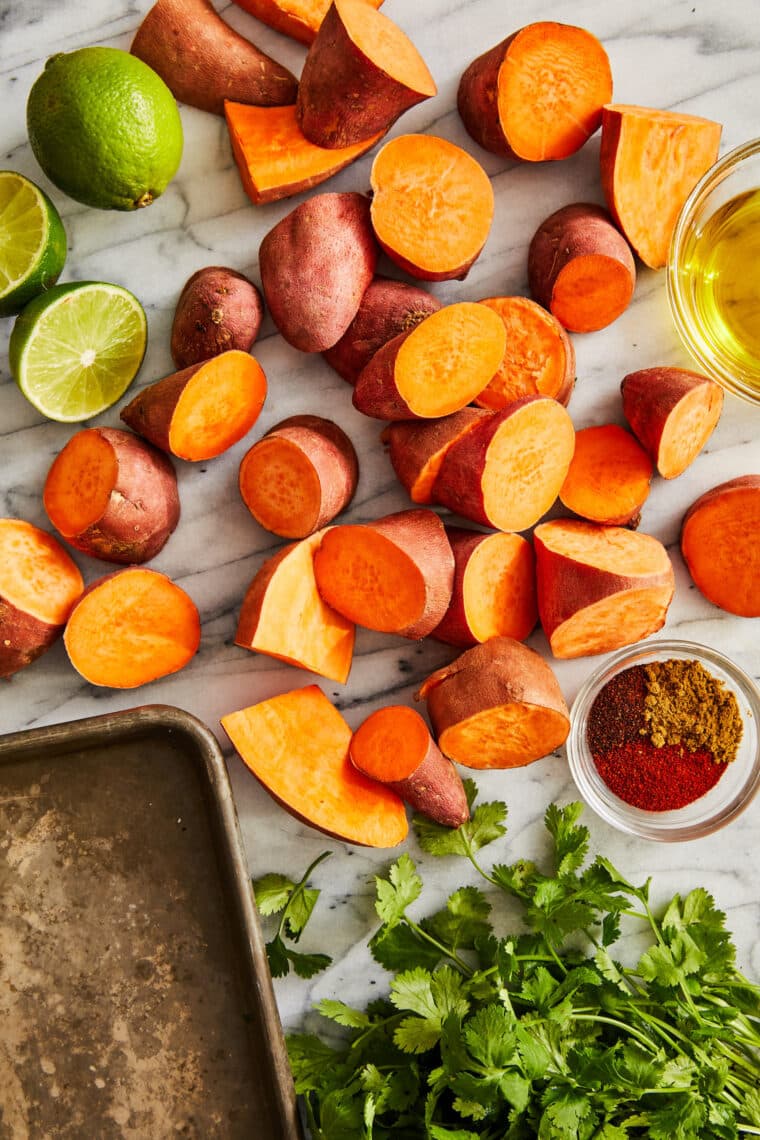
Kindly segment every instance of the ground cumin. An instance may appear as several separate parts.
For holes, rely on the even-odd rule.
[[[644,667],[647,685],[643,714],[645,723],[640,732],[649,737],[655,746],[680,745],[690,751],[706,748],[718,763],[730,762],[735,758],[742,738],[742,718],[735,695],[718,679],[713,676],[696,660],[669,659],[665,661],[648,663]]]

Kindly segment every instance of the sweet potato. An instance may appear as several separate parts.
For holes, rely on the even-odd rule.
[[[454,555],[455,570],[451,601],[447,613],[431,635],[435,639],[460,647],[466,647],[504,635],[521,641],[528,637],[537,623],[535,561],[532,546],[525,538],[513,533],[484,533],[462,528],[446,526],[446,532]]]
[[[218,456],[243,438],[257,420],[265,401],[267,390],[266,376],[258,362],[246,352],[233,349],[163,378],[143,389],[120,413],[120,418],[137,433],[159,448],[181,459],[197,462]]]
[[[299,82],[296,109],[298,123],[305,136],[316,145],[329,148],[349,146],[388,130],[403,112],[436,94],[436,85],[417,49],[397,25],[365,0],[333,0],[307,55]]]
[[[54,537],[29,522],[3,517],[0,521],[0,678],[8,677],[31,663],[50,647],[61,634],[72,608],[83,592],[84,586],[80,570]]]
[[[174,363],[178,371],[232,349],[248,352],[256,340],[264,314],[262,298],[258,288],[243,275],[232,269],[210,265],[195,272],[184,285],[177,303],[171,333],[171,352]]]
[[[147,442],[128,432],[109,428],[93,428],[78,431],[59,453],[48,472],[43,491],[44,507],[52,524],[71,546],[87,554],[114,563],[143,563],[154,557],[163,547],[179,521],[180,507],[175,473],[169,458]]]
[[[281,200],[312,188],[333,176],[371,148],[382,137],[382,133],[348,147],[337,149],[321,148],[307,140],[297,124],[294,104],[280,107],[260,107],[225,101],[225,115],[234,157],[246,192],[253,203],[259,205]]]
[[[346,682],[351,666],[355,633],[354,624],[326,605],[317,591],[313,565],[314,553],[322,540],[324,532],[319,532],[304,540],[289,545],[264,562],[247,590],[240,613],[234,643],[249,650],[266,654],[341,683]]]
[[[131,44],[131,53],[141,59],[158,73],[178,100],[203,110],[223,115],[225,99],[266,106],[292,104],[296,99],[297,81],[289,71],[235,31],[219,17],[209,0],[158,0],[143,19]]]
[[[327,531],[313,559],[318,591],[327,604],[355,623],[381,632],[392,633],[412,639],[420,639],[428,635],[442,619],[450,601],[454,569],[453,555],[442,523],[433,511],[422,508],[398,512],[368,524],[335,526]]]
[[[575,434],[570,416],[561,404],[547,397],[533,396],[516,401],[502,412],[492,413],[455,441],[445,454],[432,492],[435,502],[472,521],[504,531],[522,531],[533,525],[553,504],[566,475],[573,454]]]
[[[286,810],[305,823],[335,838],[370,847],[392,847],[403,841],[409,831],[403,801],[390,789],[362,775],[349,761],[351,729],[338,711],[316,685],[309,685],[223,716],[221,724],[244,763],[267,791]]]
[[[197,609],[191,598],[165,575],[151,569],[133,566],[112,573],[93,582],[74,606],[64,632],[64,643],[72,665],[91,684],[110,688],[130,689],[146,684],[182,669],[196,653],[200,642],[200,621]]]
[[[680,539],[681,551],[694,584],[711,603],[730,613],[744,617],[760,617],[760,474],[751,474],[727,481],[705,492],[690,506],[683,520]]]
[[[378,252],[369,218],[369,200],[356,192],[318,194],[295,208],[264,237],[259,250],[259,263],[265,299],[274,323],[288,343],[305,352],[320,352],[333,346],[341,338],[356,315],[362,298],[374,275]]]
[[[455,441],[490,414],[487,410],[467,406],[458,412],[442,418],[430,420],[407,420],[391,423],[383,432],[381,438],[388,445],[390,461],[399,480],[406,489],[413,501],[419,504],[433,504],[433,489],[445,454]]]
[[[494,199],[491,183],[483,168],[468,153],[449,141],[430,135],[401,135],[385,143],[375,158],[371,172],[372,203],[371,218],[377,240],[390,259],[415,278],[433,281],[464,279],[485,245],[493,221]]]
[[[440,750],[455,762],[476,769],[510,768],[530,764],[557,749],[567,737],[570,725],[568,709],[557,681],[550,667],[537,652],[508,637],[495,637],[465,652],[450,664],[432,674],[424,683],[417,696],[425,700]]]
[[[570,510],[587,520],[614,525],[636,527],[639,521],[641,509],[649,494],[653,465],[647,453],[629,432],[614,423],[586,428],[576,433],[575,451],[559,494],[560,501]]]
[[[571,340],[558,320],[544,308],[528,298],[515,296],[488,298],[480,302],[495,311],[503,320],[507,333],[506,351],[499,369],[486,387],[475,399],[476,405],[498,411],[502,410],[515,400],[527,395],[544,395],[555,399],[564,405],[568,404],[575,380],[575,353]]]
[[[312,43],[331,4],[331,0],[234,0],[237,4],[277,31],[307,45]],[[383,0],[367,0],[373,7],[378,8],[382,5]]]
[[[445,826],[457,827],[469,819],[469,808],[462,780],[452,762],[443,756],[431,736],[427,725],[418,712],[406,706],[393,705],[381,708],[367,717],[352,736],[349,753],[352,764],[364,775],[389,787],[417,812]]]
[[[674,573],[667,551],[657,539],[639,532],[577,520],[559,519],[539,525],[534,532],[539,616],[554,657],[570,658],[603,653],[634,643],[657,631],[663,626],[674,591]]]
[[[653,268],[660,268],[667,263],[670,242],[679,212],[695,184],[717,159],[722,128],[719,123],[686,114],[628,105],[608,105],[603,111],[600,159],[602,189],[611,215],[634,250],[644,263]]]
[[[601,125],[603,106],[612,98],[612,75],[608,57],[600,42],[590,32],[578,27],[547,21],[533,23],[516,32],[472,62],[463,74],[459,84],[457,102],[459,113],[468,132],[480,145],[496,154],[532,162],[566,158],[575,153]]]
[[[386,420],[429,419],[445,416],[460,410],[479,394],[494,375],[504,355],[506,344],[506,331],[500,317],[485,306],[470,302],[459,302],[444,307],[428,316],[409,332],[401,334],[381,347],[361,372],[354,387],[353,402],[355,407],[364,414]]]
[[[577,332],[591,332],[606,327],[619,317],[631,301],[636,281],[635,263],[627,242],[614,226],[607,212],[595,204],[576,203],[562,208],[547,218],[539,227],[530,243],[528,261],[528,278],[532,297],[555,315],[566,329]]]
[[[361,372],[378,349],[396,336],[410,331],[429,315],[441,309],[441,302],[434,296],[418,286],[377,276],[367,288],[355,317],[343,336],[334,346],[323,353],[324,358],[341,377],[353,385]]]
[[[718,422],[723,408],[723,389],[709,378],[685,369],[670,367],[654,367],[636,371],[625,376],[621,384],[624,415],[638,440],[651,457],[662,477],[668,479],[676,478],[691,464],[704,446]]]
[[[275,534],[288,538],[303,538],[326,526],[348,505],[354,495],[358,480],[358,463],[355,450],[348,436],[333,422],[317,416],[303,415],[292,417],[276,425],[246,453],[239,468],[239,489],[245,505],[261,526]]]

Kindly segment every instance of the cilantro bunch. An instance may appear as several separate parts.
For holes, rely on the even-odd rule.
[[[735,970],[735,952],[722,914],[703,888],[673,898],[658,918],[649,905],[649,883],[633,886],[602,855],[588,862],[589,830],[578,823],[582,805],[549,806],[544,819],[551,840],[547,870],[525,860],[482,868],[477,852],[505,833],[506,805],[495,801],[474,808],[471,820],[454,832],[417,816],[414,826],[422,849],[435,856],[466,856],[491,890],[467,886],[451,894],[444,908],[418,922],[408,914],[423,885],[410,856],[404,853],[376,883],[380,926],[369,944],[375,959],[393,973],[389,996],[360,1011],[334,999],[320,1002],[319,1012],[344,1028],[345,1038],[337,1048],[312,1035],[290,1035],[287,1048],[314,1140],[591,1140],[730,1138],[760,1134],[760,990]],[[616,961],[611,951],[626,920],[637,920],[652,938],[633,968]],[[493,929],[492,896],[518,901],[521,932],[501,938]],[[280,899],[284,907],[296,899],[296,936],[304,929],[302,898],[308,872],[300,884],[289,883]],[[287,970],[280,943],[288,925],[281,924],[272,946],[274,972]],[[472,808],[476,788],[467,781]],[[311,913],[318,891],[308,895]]]

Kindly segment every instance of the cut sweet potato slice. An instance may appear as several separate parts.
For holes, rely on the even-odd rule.
[[[499,369],[486,387],[474,400],[477,405],[497,411],[502,410],[516,400],[528,395],[546,395],[565,405],[569,402],[575,379],[575,353],[571,340],[558,320],[544,308],[528,298],[516,296],[488,298],[480,302],[495,311],[503,320],[507,333],[507,344],[505,354]]]
[[[327,605],[317,591],[313,563],[314,553],[321,543],[325,532],[317,532],[301,542],[291,544],[264,562],[247,590],[240,613],[235,639],[237,646],[274,657],[341,683],[346,681],[351,667],[355,632],[353,623]]]
[[[371,629],[415,639],[426,637],[445,615],[451,595],[454,567],[453,555],[442,523],[433,511],[422,508],[400,512],[365,525],[337,526],[327,531],[313,560],[318,590],[326,603],[350,620]]]
[[[165,575],[145,567],[129,567],[106,576],[90,585],[72,610],[64,634],[64,642],[72,665],[90,684],[130,690],[182,669],[194,656],[200,644],[200,623],[198,611],[191,598]]]
[[[436,94],[436,85],[419,52],[399,27],[365,0],[334,0],[327,12],[307,56],[300,78],[296,108],[298,123],[305,136],[317,145],[328,148],[348,146],[387,131],[404,111]]]
[[[628,374],[621,383],[624,414],[638,440],[654,461],[660,475],[667,479],[675,478],[689,466],[703,448],[719,420],[723,405],[723,389],[709,378],[685,369],[670,367],[653,367]]]
[[[469,818],[469,806],[462,781],[452,762],[443,756],[435,743],[423,718],[414,709],[404,706],[395,705],[382,708],[368,716],[352,736],[349,755],[354,766],[368,777],[388,786],[416,811],[445,826],[458,827]]]
[[[400,334],[377,351],[360,374],[354,387],[353,404],[364,414],[387,420],[429,419],[447,416],[462,409],[481,391],[494,375],[503,357],[506,345],[506,331],[500,317],[487,307],[472,302],[458,302],[444,307],[430,315],[409,332]]]
[[[445,454],[455,441],[490,414],[486,409],[466,407],[452,415],[432,420],[407,420],[391,423],[382,434],[382,441],[388,445],[390,461],[398,478],[414,502],[421,504],[433,503],[433,489]]]
[[[437,281],[464,277],[483,249],[491,227],[494,211],[493,189],[486,173],[473,157],[452,142],[430,135],[411,134],[399,136],[384,144],[376,156],[371,171],[372,202],[371,219],[377,239],[390,258],[415,278]]]
[[[397,846],[409,832],[403,802],[392,790],[360,773],[350,762],[349,749],[352,733],[346,721],[315,684],[270,699],[221,717],[221,724],[246,766],[283,808],[307,824],[335,838],[361,845],[383,848]]]
[[[440,749],[455,762],[476,769],[509,768],[526,765],[549,754],[561,745],[567,737],[570,725],[568,709],[558,683],[550,667],[539,654],[519,642],[507,637],[497,637],[466,651],[451,664],[433,673],[425,682],[416,696],[425,699]]]
[[[693,503],[684,517],[681,533],[681,550],[692,580],[703,595],[714,604],[727,612],[744,617],[760,617],[760,475],[752,474],[727,481],[706,492]]]
[[[717,159],[722,127],[718,122],[678,112],[655,110],[643,107],[611,104],[603,109],[600,159],[602,188],[611,215],[634,250],[645,264],[653,268],[663,267],[667,262],[670,242],[680,210],[697,182]]]
[[[307,45],[312,43],[331,4],[331,0],[234,0],[237,4],[277,31]],[[382,5],[383,0],[367,0],[373,7],[378,8]]]
[[[560,500],[567,508],[583,518],[596,522],[624,526],[637,527],[642,506],[649,495],[653,466],[649,455],[629,432],[614,423],[586,428],[576,433],[575,451],[566,476],[559,493]]]
[[[667,552],[660,542],[651,536],[628,529],[568,519],[549,521],[534,530],[539,615],[554,657],[571,658],[607,652],[637,642],[663,627],[674,591],[674,572]]]
[[[455,558],[455,571],[451,602],[444,618],[430,636],[456,646],[466,647],[500,636],[507,636],[522,642],[531,633],[537,622],[535,563],[532,544],[518,534],[506,533],[487,534],[467,529],[447,526],[446,531]]]
[[[564,480],[573,454],[575,435],[570,416],[562,405],[548,397],[524,397],[503,411],[491,414],[454,442],[445,454],[433,490],[435,501],[467,519],[502,531],[520,531],[531,527],[553,505]]]
[[[317,146],[305,137],[297,124],[294,104],[281,107],[258,107],[226,100],[225,113],[233,153],[245,191],[254,204],[261,205],[287,198],[312,188],[327,180],[372,148],[383,137],[382,132],[345,148],[329,149]]]
[[[469,134],[483,147],[497,154],[533,162],[563,159],[575,153],[600,126],[603,106],[612,98],[612,75],[608,57],[600,42],[590,32],[575,26],[545,21],[527,25],[472,62],[460,80],[457,103],[460,115]]]

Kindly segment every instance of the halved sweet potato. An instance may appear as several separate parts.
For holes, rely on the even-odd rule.
[[[432,674],[424,683],[416,697],[425,698],[440,750],[455,762],[476,769],[510,768],[529,764],[549,754],[561,745],[567,737],[570,725],[568,709],[558,683],[550,667],[537,652],[508,637],[495,637],[468,650],[450,664]]]
[[[446,417],[429,420],[405,420],[392,423],[382,433],[381,440],[388,445],[390,461],[398,478],[414,502],[421,504],[433,504],[433,490],[446,452],[458,439],[491,413],[483,409],[468,406]]]
[[[534,532],[536,560],[539,616],[555,658],[570,658],[603,653],[634,643],[657,631],[663,626],[674,591],[674,572],[666,550],[655,537],[627,529],[568,519],[558,519],[539,525]]]
[[[480,302],[495,311],[504,322],[507,334],[506,350],[501,365],[491,381],[475,399],[477,405],[497,411],[502,410],[516,400],[529,395],[542,395],[550,397],[567,406],[575,380],[575,354],[572,342],[560,322],[547,310],[528,298],[513,296],[488,298]]]
[[[723,389],[709,378],[685,369],[670,367],[654,367],[636,371],[625,376],[621,384],[624,414],[638,440],[654,461],[660,475],[667,479],[676,478],[690,465],[702,449],[718,423],[723,407]]]
[[[760,474],[751,474],[727,481],[707,491],[692,504],[684,517],[681,533],[681,550],[692,580],[703,595],[714,604],[727,612],[744,617],[760,617]]]
[[[641,509],[649,494],[653,468],[651,459],[632,434],[616,424],[605,424],[582,429],[576,433],[575,450],[566,476],[559,493],[560,501],[572,512],[591,521],[613,525],[637,527],[640,517]]]
[[[237,4],[277,31],[307,45],[312,43],[331,4],[331,0],[234,0]],[[373,7],[378,8],[382,5],[383,0],[367,0]]]

